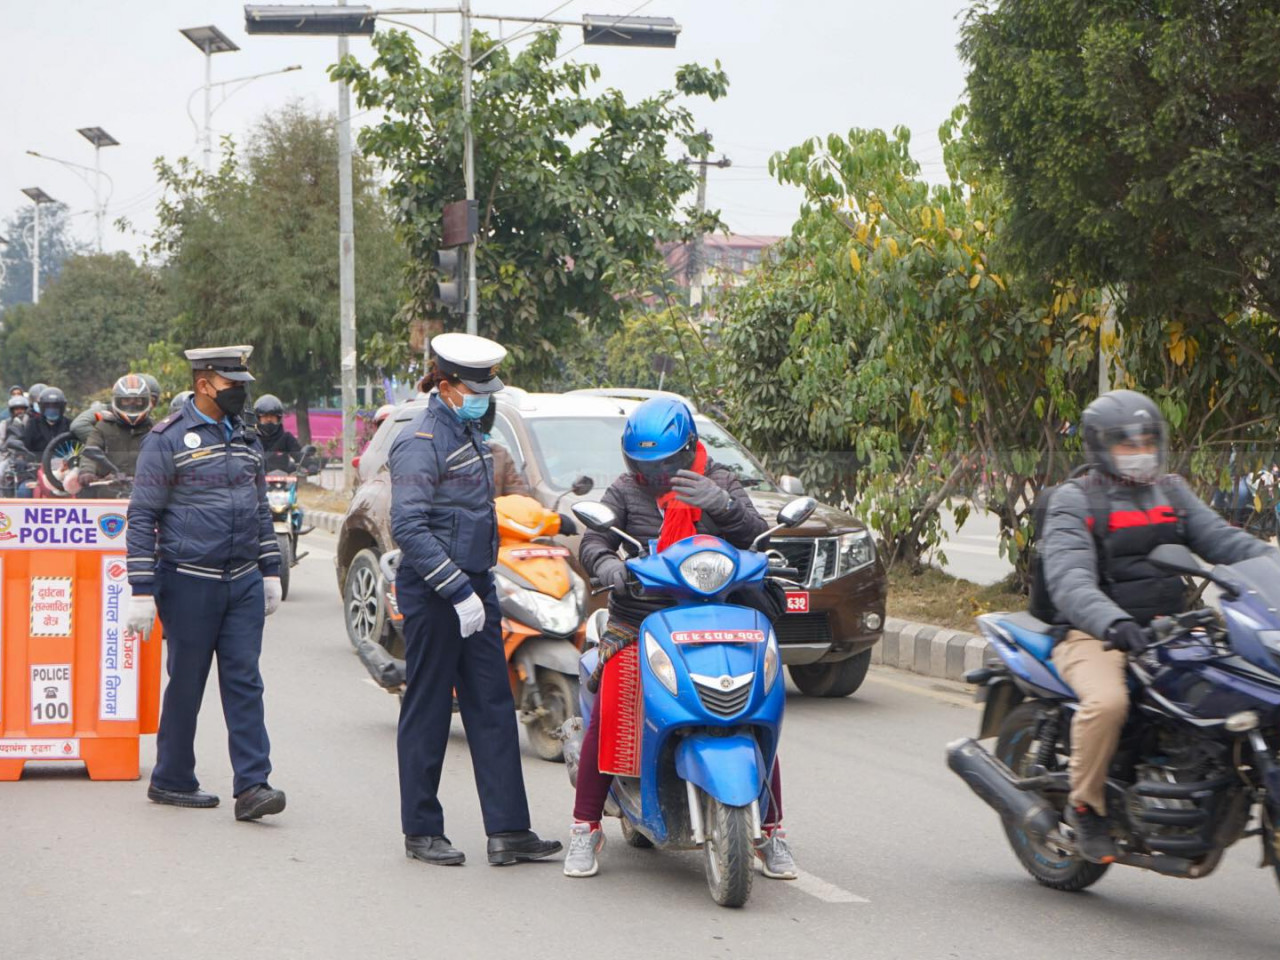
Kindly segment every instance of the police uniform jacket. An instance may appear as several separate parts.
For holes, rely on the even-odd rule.
[[[435,394],[424,409],[393,442],[389,457],[392,492],[391,521],[392,536],[402,552],[401,568],[409,567],[440,595],[456,604],[474,591],[466,575],[487,572],[497,563],[498,539],[496,516],[493,500],[494,480],[493,458],[478,422],[462,420]]]
[[[234,417],[229,439],[224,424],[205,421],[191,402],[156,425],[142,442],[128,511],[127,558],[129,580],[134,594],[152,594],[156,569],[160,562],[186,575],[211,580],[233,580],[259,569],[264,576],[279,576],[281,560],[266,495],[263,451],[255,435]]]

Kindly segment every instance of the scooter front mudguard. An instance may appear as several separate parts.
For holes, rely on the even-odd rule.
[[[754,738],[748,735],[715,736],[704,733],[696,733],[683,738],[676,747],[675,760],[677,774],[727,806],[741,807],[749,805],[760,797],[764,783],[764,761],[759,747]]]

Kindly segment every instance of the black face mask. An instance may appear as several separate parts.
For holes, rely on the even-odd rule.
[[[238,384],[218,391],[215,396],[215,403],[225,414],[238,417],[243,411],[247,400],[247,390],[242,384]]]
[[[280,423],[260,423],[258,425],[258,431],[261,436],[268,439],[272,439],[280,433],[282,426]]]

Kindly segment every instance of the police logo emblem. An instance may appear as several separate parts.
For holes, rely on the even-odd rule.
[[[200,446],[201,441],[199,436],[193,432],[189,432],[184,435],[183,440],[184,446],[190,449],[194,449]]]
[[[111,539],[119,537],[124,530],[126,525],[126,516],[116,513],[109,513],[101,516],[98,520],[98,524],[100,529],[104,535]]]

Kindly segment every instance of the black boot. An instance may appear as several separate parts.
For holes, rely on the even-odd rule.
[[[417,836],[405,835],[405,857],[436,865],[462,865],[465,861],[465,854],[452,846],[448,838],[443,836]]]
[[[531,830],[492,834],[489,838],[487,848],[489,865],[501,866],[543,859],[562,851],[562,844],[558,841],[543,841]]]
[[[1066,811],[1066,822],[1074,830],[1076,846],[1081,856],[1094,864],[1106,864],[1114,862],[1117,856],[1117,850],[1111,835],[1111,824],[1109,819],[1096,813],[1088,805],[1069,805]]]

